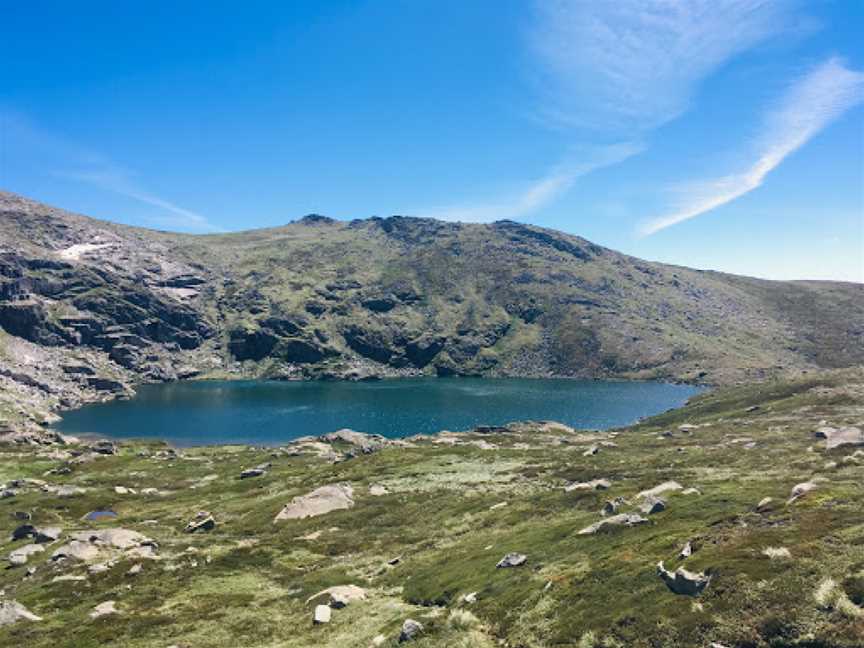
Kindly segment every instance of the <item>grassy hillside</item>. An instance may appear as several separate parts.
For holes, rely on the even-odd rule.
[[[296,647],[395,646],[405,619],[416,619],[424,628],[408,645],[423,647],[642,647],[689,648],[716,643],[733,648],[820,647],[850,648],[864,644],[864,451],[852,445],[826,450],[826,441],[813,436],[818,427],[864,426],[864,372],[859,369],[822,373],[797,380],[728,388],[698,396],[687,406],[609,435],[582,433],[554,424],[524,423],[501,429],[413,438],[400,445],[352,435],[299,441],[283,448],[209,447],[174,453],[159,444],[128,442],[112,455],[93,453],[86,444],[63,447],[0,447],[0,481],[16,492],[0,501],[0,553],[4,556],[33,540],[8,540],[26,512],[36,528],[59,527],[59,537],[23,564],[1,571],[0,591],[43,619],[0,626],[0,645],[165,647]],[[274,521],[285,505],[325,485],[349,485],[354,504],[312,517]],[[65,552],[74,533],[121,528],[140,533],[159,544],[121,548],[85,540],[94,555],[51,561],[52,554]],[[698,596],[675,594],[656,574],[657,562],[711,578]],[[348,584],[365,589],[365,597],[331,609],[330,623],[313,625],[314,609],[329,600],[323,589]],[[632,527],[612,527],[593,535],[578,532],[602,520],[604,503],[619,498],[619,513],[638,513],[648,521]],[[661,493],[667,509],[645,515],[639,493],[669,480],[682,488]],[[195,534],[183,531],[199,511],[211,512],[216,527]],[[495,564],[511,551],[528,557],[522,566],[498,569]],[[118,518],[93,522],[83,517],[92,510],[114,510]],[[263,475],[240,479],[241,470],[271,462]],[[794,486],[807,482],[815,489],[789,502]],[[116,613],[90,618],[97,606],[111,601]],[[601,479],[609,482],[606,490],[571,487]],[[678,557],[688,542],[693,554]]]

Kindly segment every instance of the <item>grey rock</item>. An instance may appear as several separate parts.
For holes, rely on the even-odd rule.
[[[201,511],[184,527],[184,532],[189,533],[205,532],[214,529],[216,524],[215,520],[209,512],[205,511]]]
[[[580,530],[577,534],[584,535],[593,534],[613,528],[622,526],[627,527],[643,524],[649,521],[638,514],[628,513],[622,513],[606,518]]]
[[[516,552],[507,554],[496,564],[496,568],[507,568],[521,566],[527,561],[527,556]]]
[[[641,512],[647,515],[649,515],[664,511],[666,508],[666,502],[661,498],[654,496],[649,496],[644,498],[644,502],[639,507]]]
[[[240,475],[240,479],[245,479],[255,477],[262,476],[268,472],[272,465],[271,463],[263,463],[255,467],[243,470]]]
[[[44,551],[44,546],[37,544],[29,544],[16,549],[11,552],[8,559],[11,565],[18,566],[26,564],[30,556]]]
[[[692,573],[680,566],[674,573],[666,570],[662,561],[657,566],[657,574],[664,582],[670,590],[676,594],[690,596],[697,596],[707,587],[710,582],[710,576],[703,573]]]
[[[402,643],[413,639],[423,632],[423,625],[417,621],[408,618],[403,624],[401,630],[398,641]]]
[[[12,600],[9,600],[0,602],[0,626],[10,625],[20,620],[41,621],[42,618],[34,614],[25,607],[16,601]]]
[[[354,506],[353,489],[350,484],[343,483],[323,486],[305,495],[296,497],[278,513],[274,521],[279,521],[291,519],[300,519],[318,516],[337,510],[350,508]]]

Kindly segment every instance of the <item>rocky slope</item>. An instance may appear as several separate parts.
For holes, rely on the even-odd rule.
[[[641,261],[566,234],[506,221],[482,225],[397,217],[340,222],[314,215],[283,227],[221,235],[180,235],[121,226],[64,212],[9,193],[0,193],[0,329],[0,382],[23,395],[0,407],[6,421],[44,417],[44,412],[122,393],[139,380],[167,380],[195,376],[257,376],[281,378],[359,378],[417,373],[648,378],[724,383],[794,371],[864,364],[864,285],[834,282],[772,282]]]
[[[0,645],[33,647],[218,648],[323,648],[415,646],[425,648],[860,648],[864,635],[864,370],[838,370],[797,380],[722,389],[696,397],[686,407],[611,433],[582,433],[554,423],[524,423],[394,441],[345,430],[277,448],[209,447],[175,451],[159,443],[80,443],[67,438],[63,446],[0,445],[0,558],[9,565],[0,571]]]

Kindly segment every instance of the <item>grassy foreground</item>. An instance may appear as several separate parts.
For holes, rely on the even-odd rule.
[[[172,453],[160,444],[125,442],[116,455],[94,455],[85,444],[59,447],[0,446],[0,484],[28,478],[46,482],[15,482],[14,495],[0,500],[0,557],[34,541],[9,539],[26,512],[35,528],[61,527],[61,536],[23,564],[0,570],[2,601],[15,600],[43,619],[0,625],[0,646],[234,647],[395,646],[405,619],[420,621],[424,630],[405,645],[421,647],[664,647],[863,646],[864,638],[864,452],[852,445],[829,449],[813,433],[820,425],[861,427],[864,422],[864,370],[852,368],[796,380],[721,390],[696,397],[689,405],[610,435],[579,432],[551,424],[519,424],[503,430],[414,438],[364,453],[349,441],[309,441],[279,448],[207,447]],[[641,524],[589,535],[577,532],[600,519],[605,501],[623,497],[622,512],[639,512],[637,493],[672,479],[683,488],[662,494],[668,507]],[[78,530],[116,528],[133,530],[158,542],[158,550],[92,544],[97,554],[86,559],[50,559]],[[321,486],[340,483],[352,486],[354,506],[313,517],[273,522],[283,505]],[[697,597],[674,594],[655,573],[657,562],[711,575],[709,586]],[[334,610],[329,624],[313,625],[313,610],[328,597],[309,598],[329,587],[350,584],[366,589],[366,597]],[[185,534],[184,527],[200,511],[210,511],[217,524],[209,531]],[[510,551],[528,556],[519,567],[496,569],[496,563]],[[609,489],[565,489],[565,485],[599,479],[611,481]],[[91,510],[114,510],[118,518],[89,523],[82,518]],[[273,465],[261,476],[239,479],[242,470],[267,462]],[[804,481],[816,488],[790,503],[790,491]],[[116,612],[92,618],[94,607],[113,600]],[[682,560],[678,552],[689,541],[694,553]],[[57,492],[64,485],[83,490]]]

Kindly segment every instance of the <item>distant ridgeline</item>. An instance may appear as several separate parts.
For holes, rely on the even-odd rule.
[[[1,376],[64,408],[103,390],[121,391],[136,381],[170,380],[198,375],[291,378],[360,378],[413,375],[461,375],[619,377],[723,383],[794,370],[864,364],[864,285],[836,282],[774,282],[646,262],[562,233],[507,221],[490,224],[463,224],[397,216],[344,222],[313,214],[283,227],[219,235],[182,235],[122,226],[68,213],[9,193],[0,193],[0,326],[4,331]]]

